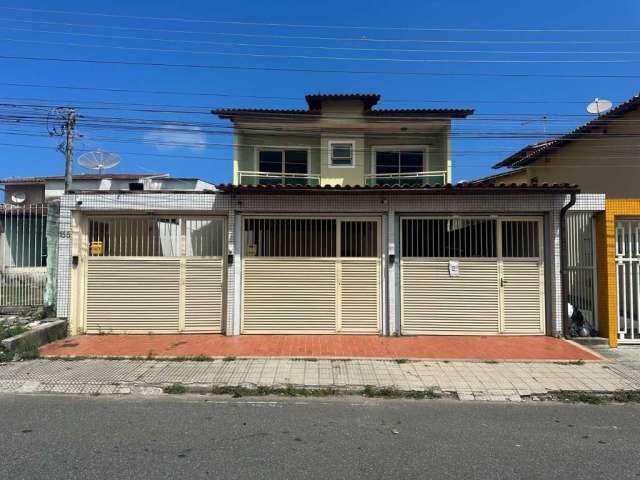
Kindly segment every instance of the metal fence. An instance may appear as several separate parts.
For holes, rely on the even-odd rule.
[[[47,275],[47,243],[46,239],[47,209],[46,204],[35,204],[23,206],[19,206],[0,204],[0,306],[38,306],[44,304]]]
[[[594,220],[594,212],[569,212],[566,218],[567,226],[567,244],[568,296],[569,302],[581,312],[585,320],[593,327],[597,329],[596,306],[596,278]]]

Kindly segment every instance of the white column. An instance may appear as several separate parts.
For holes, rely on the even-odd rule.
[[[395,232],[395,228],[396,218],[394,210],[389,210],[387,218],[387,237],[388,243],[387,254],[387,284],[388,306],[387,312],[388,324],[388,329],[384,334],[391,335],[399,331],[399,322],[397,316],[397,309],[398,287],[396,279],[399,260],[396,249]]]

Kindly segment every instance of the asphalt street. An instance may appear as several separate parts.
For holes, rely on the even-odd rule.
[[[367,400],[358,398],[318,399],[259,399],[193,396],[155,397],[92,397],[40,395],[0,395],[0,479],[181,479],[419,479],[608,478],[619,479],[640,477],[640,404],[596,406],[577,404],[537,403],[509,404],[453,401]]]

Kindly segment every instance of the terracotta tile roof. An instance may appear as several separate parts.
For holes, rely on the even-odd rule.
[[[574,140],[586,134],[593,132],[594,129],[608,125],[610,121],[618,119],[630,112],[640,108],[640,95],[636,95],[625,102],[570,132],[558,138],[535,144],[528,145],[495,165],[492,168],[496,169],[504,167],[512,168],[525,166],[535,161],[543,155],[555,151]]]
[[[420,108],[398,109],[372,109],[381,98],[381,94],[361,93],[351,94],[311,94],[305,96],[308,106],[307,110],[299,109],[245,108],[217,108],[210,111],[221,118],[231,118],[242,115],[281,115],[285,116],[310,115],[319,115],[322,101],[326,99],[358,99],[363,101],[365,109],[364,114],[377,117],[396,117],[407,116],[439,118],[463,118],[474,113],[474,109]]]
[[[490,183],[494,183],[502,178],[510,176],[524,170],[524,167],[517,168],[496,174],[483,177],[471,181],[468,183],[475,184]]]
[[[495,193],[499,192],[510,193],[576,193],[580,190],[577,185],[565,183],[558,184],[494,183],[490,182],[484,183],[465,182],[456,184],[416,186],[404,185],[383,185],[367,186],[349,185],[343,186],[277,185],[244,185],[222,184],[217,186],[218,190],[225,193],[386,193],[449,194]]]

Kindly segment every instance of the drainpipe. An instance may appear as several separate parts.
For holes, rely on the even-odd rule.
[[[561,278],[562,320],[562,328],[564,337],[568,337],[570,332],[570,322],[567,305],[568,305],[568,280],[567,249],[566,214],[569,209],[576,203],[576,193],[571,193],[569,203],[564,206],[560,212],[560,236]]]

